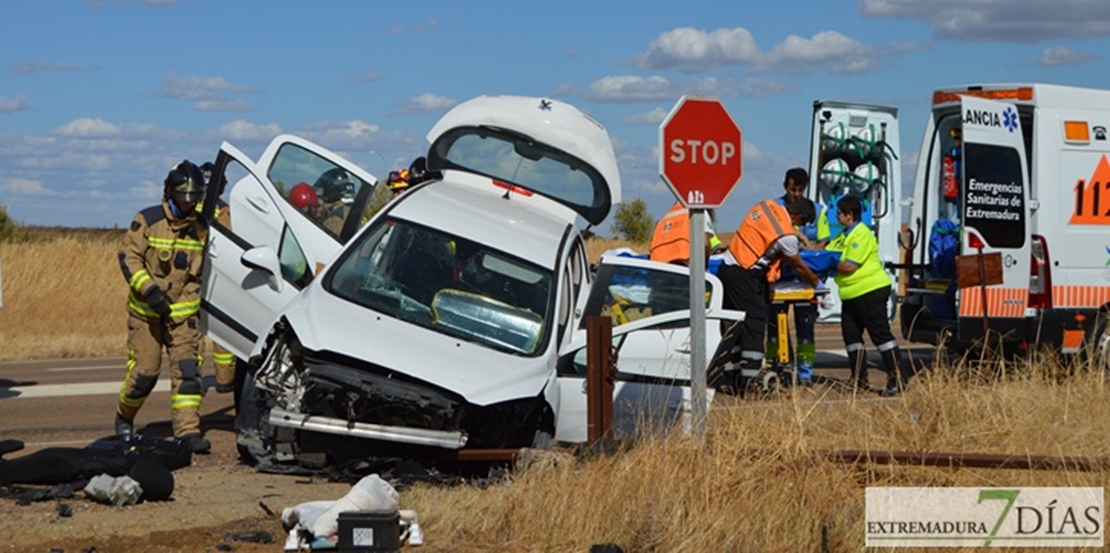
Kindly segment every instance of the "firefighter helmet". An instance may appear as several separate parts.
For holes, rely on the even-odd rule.
[[[181,204],[188,203],[196,203],[202,201],[205,195],[205,176],[199,167],[187,160],[183,160],[169,171],[164,182],[164,194],[167,199],[172,199],[182,208]]]
[[[409,169],[402,169],[397,171],[390,171],[388,178],[388,188],[394,192],[399,192],[408,188],[410,184],[409,179]]]
[[[322,173],[313,186],[320,200],[324,202],[331,203],[342,201],[345,203],[353,202],[356,188],[353,177],[346,171],[340,168],[334,168]]]
[[[306,183],[302,182],[291,188],[288,199],[299,210],[311,216],[316,216],[319,208],[319,199],[314,189]]]

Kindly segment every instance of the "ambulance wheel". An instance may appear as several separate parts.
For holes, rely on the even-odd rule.
[[[1083,352],[1092,368],[1110,372],[1110,327],[1107,323],[1110,318],[1110,307],[1104,306],[1096,315],[1096,319],[1088,335],[1088,341],[1084,344]]]

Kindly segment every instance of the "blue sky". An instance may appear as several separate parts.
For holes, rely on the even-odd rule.
[[[920,142],[933,88],[990,82],[1038,82],[1110,88],[1110,0],[898,0],[738,2],[669,1],[453,2],[161,0],[11,0],[0,5],[0,201],[14,218],[25,225],[123,227],[136,211],[159,200],[165,171],[183,157],[199,163],[212,158],[225,140],[255,157],[280,132],[298,134],[343,154],[379,176],[427,151],[426,132],[451,105],[487,93],[551,96],[580,107],[607,127],[616,147],[626,200],[643,198],[658,219],[675,199],[658,175],[658,125],[683,93],[718,97],[744,131],[744,176],[718,214],[718,230],[731,231],[754,201],[779,194],[785,169],[808,164],[811,107],[814,100],[848,100],[890,105],[899,108],[904,175],[910,174]],[[611,236],[611,219],[596,230]]]

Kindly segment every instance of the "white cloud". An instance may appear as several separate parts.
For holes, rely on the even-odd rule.
[[[712,71],[735,65],[745,65],[761,71],[783,71],[797,73],[824,71],[832,73],[860,73],[873,69],[882,52],[877,47],[865,44],[835,31],[823,31],[808,38],[791,35],[768,51],[761,51],[756,44],[752,33],[745,28],[720,29],[707,31],[685,27],[665,32],[649,44],[648,51],[635,57],[632,65],[648,69],[673,70],[691,73]],[[889,53],[898,53],[903,48],[889,48]]]
[[[937,37],[954,40],[1016,42],[1030,43],[1048,39],[1105,36],[1110,35],[1110,2],[1104,0],[890,0],[860,0],[860,11],[865,16],[919,19],[928,23]]]
[[[823,69],[831,73],[861,73],[874,68],[877,51],[875,47],[868,46],[835,31],[824,31],[807,38],[791,35],[761,59],[758,65],[767,68],[781,68],[791,71],[808,73]]]
[[[233,95],[253,92],[252,88],[246,85],[235,84],[222,77],[205,77],[189,74],[179,76],[175,73],[171,72],[166,74],[159,89],[153,92],[154,95],[193,102],[194,108],[200,111],[247,111],[253,109],[252,104],[236,98]]]
[[[426,93],[401,102],[398,106],[400,113],[407,114],[433,112],[441,112],[446,111],[458,104],[457,101],[446,97],[434,95],[430,93]]]
[[[47,188],[40,182],[36,180],[20,178],[8,178],[0,183],[0,189],[7,194],[23,196],[55,196],[57,193]]]
[[[636,114],[625,118],[621,122],[631,125],[658,125],[665,119],[669,112],[661,107],[658,107],[646,113]]]
[[[647,52],[637,57],[634,63],[640,67],[650,69],[670,69],[687,72],[700,72],[719,68],[728,65],[752,63],[758,60],[759,51],[751,32],[744,28],[720,29],[708,32],[690,27],[681,27],[664,33],[650,43]]]
[[[217,134],[221,137],[231,141],[245,141],[268,140],[282,133],[281,127],[276,124],[269,124],[261,125],[249,122],[241,119],[237,119],[224,124],[219,127]]]
[[[377,82],[383,79],[382,76],[374,72],[369,72],[354,76],[352,79],[354,82],[363,83]]]
[[[1051,67],[1067,65],[1075,65],[1098,59],[1097,55],[1087,52],[1076,51],[1062,46],[1045,48],[1037,61],[1038,65],[1045,67]]]
[[[97,118],[81,118],[70,122],[55,129],[54,134],[61,137],[72,138],[100,138],[115,137],[120,135],[122,130],[119,125]]]
[[[0,96],[0,114],[14,113],[13,112],[29,110],[30,108],[25,95],[20,95],[13,98],[9,98]]]

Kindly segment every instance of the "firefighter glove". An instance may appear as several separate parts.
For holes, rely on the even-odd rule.
[[[148,305],[160,316],[165,318],[170,316],[172,309],[167,295],[157,286],[153,286],[146,294],[146,300]]]

